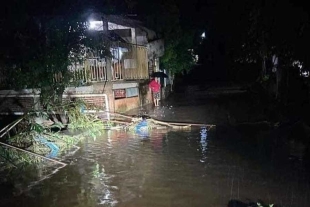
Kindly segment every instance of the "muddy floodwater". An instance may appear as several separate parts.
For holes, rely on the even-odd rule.
[[[262,200],[266,203],[275,203],[285,207],[305,207],[310,205],[310,197],[309,174],[304,166],[303,159],[294,153],[288,148],[278,147],[269,141],[269,135],[263,127],[252,128],[243,134],[237,129],[228,125],[229,119],[233,119],[233,115],[226,111],[228,102],[222,102],[215,106],[216,99],[189,99],[177,97],[172,101],[158,108],[141,109],[142,113],[147,113],[158,118],[180,121],[215,122],[219,125],[207,132],[204,128],[197,127],[187,131],[152,130],[148,139],[140,137],[132,132],[120,131],[106,131],[100,136],[96,138],[88,138],[79,144],[80,149],[73,154],[65,158],[65,162],[70,164],[45,180],[34,185],[23,193],[13,195],[9,193],[0,202],[1,206],[62,207],[82,207],[105,206],[134,207],[225,207],[230,200],[239,200],[245,202]]]

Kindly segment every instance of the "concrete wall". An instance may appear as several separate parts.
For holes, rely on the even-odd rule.
[[[88,109],[97,109],[106,110],[106,106],[109,107],[109,111],[114,112],[124,112],[131,109],[140,107],[140,106],[153,103],[152,96],[148,86],[149,80],[141,80],[139,81],[109,81],[107,82],[95,83],[91,86],[74,87],[70,87],[65,90],[63,98],[64,100],[73,99],[81,99],[85,101]],[[30,90],[25,90],[23,91],[0,91],[0,113],[3,112],[9,113],[12,112],[25,112],[33,108],[35,103],[39,102],[39,92],[35,93]],[[114,94],[114,90],[126,88],[138,87],[139,91],[138,96],[125,98],[115,99]],[[166,89],[163,89],[162,95],[163,100],[167,95]],[[108,105],[105,101],[104,93],[107,97],[108,101]],[[35,106],[38,108],[38,105]]]

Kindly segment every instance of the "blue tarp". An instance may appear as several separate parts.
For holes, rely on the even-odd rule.
[[[139,136],[144,137],[148,137],[149,135],[148,126],[148,122],[145,120],[141,120],[143,121],[140,121],[137,125],[135,129],[135,131]]]
[[[38,141],[43,144],[50,148],[51,151],[50,152],[47,156],[46,154],[46,157],[51,158],[57,157],[57,155],[59,151],[59,147],[52,142],[51,142],[47,140],[43,137],[42,136],[38,136],[38,137],[34,139],[37,141]]]

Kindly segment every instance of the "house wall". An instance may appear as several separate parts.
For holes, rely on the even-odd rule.
[[[23,97],[17,96],[15,97],[1,97],[0,100],[0,114],[10,114],[16,112],[25,112],[31,110],[34,106],[35,102],[35,98],[33,97]]]
[[[131,109],[133,109],[139,107],[140,103],[139,97],[130,97],[132,98],[128,98],[115,100],[115,102],[114,106],[117,112],[125,112]]]
[[[70,87],[65,90],[63,98],[65,100],[71,100],[75,98],[83,100],[86,104],[89,110],[95,109],[106,110],[109,106],[109,111],[114,112],[124,112],[131,109],[140,107],[142,105],[151,104],[153,103],[152,96],[148,86],[148,80],[143,80],[139,81],[114,81],[95,83],[90,86],[74,87]],[[25,112],[30,110],[34,108],[35,104],[39,102],[39,93],[34,94],[31,90],[27,91],[28,90],[20,91],[7,90],[5,91],[0,91],[0,114],[9,114],[15,112]],[[120,89],[131,88],[136,86],[138,89],[138,95],[133,97],[129,97],[116,99],[114,95],[114,91]],[[163,97],[164,99],[167,95],[166,89],[163,89]],[[105,94],[107,97],[108,103],[105,102]],[[36,109],[41,106],[36,105]]]
[[[66,96],[65,94],[63,100],[68,101],[72,100],[74,98],[78,99],[83,100],[86,105],[86,108],[90,110],[94,109],[105,110],[106,110],[106,108],[105,97],[100,94],[82,94],[78,96],[74,95],[72,95]]]
[[[151,94],[150,93],[148,89],[148,81],[146,80],[141,80],[139,81],[112,81],[104,83],[96,83],[93,85],[94,89],[93,90],[99,93],[103,93],[107,94],[109,102],[110,110],[110,111],[115,112],[124,112],[131,109],[140,107],[142,105],[148,104],[152,102]],[[134,97],[119,98],[119,99],[116,98],[114,92],[116,90],[120,90],[125,89],[128,88],[138,88],[138,95]]]
[[[25,93],[25,91],[3,90],[0,93],[0,115],[15,114],[21,114],[29,111],[35,108],[38,109],[42,108],[39,103],[39,94],[29,93]],[[75,90],[71,88],[67,89],[63,96],[63,101],[67,101],[75,99],[80,99],[84,101],[86,105],[86,108],[90,110],[93,109],[106,110],[107,105],[104,94],[97,94],[89,92],[89,87],[80,87]]]

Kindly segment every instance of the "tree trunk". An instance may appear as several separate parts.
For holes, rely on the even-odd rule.
[[[67,115],[66,111],[65,111],[61,108],[58,112],[59,118],[61,123],[65,126],[67,125],[69,120]],[[63,99],[62,99],[64,91],[64,87],[61,87],[61,89],[57,90],[57,104],[62,105],[62,103]]]

